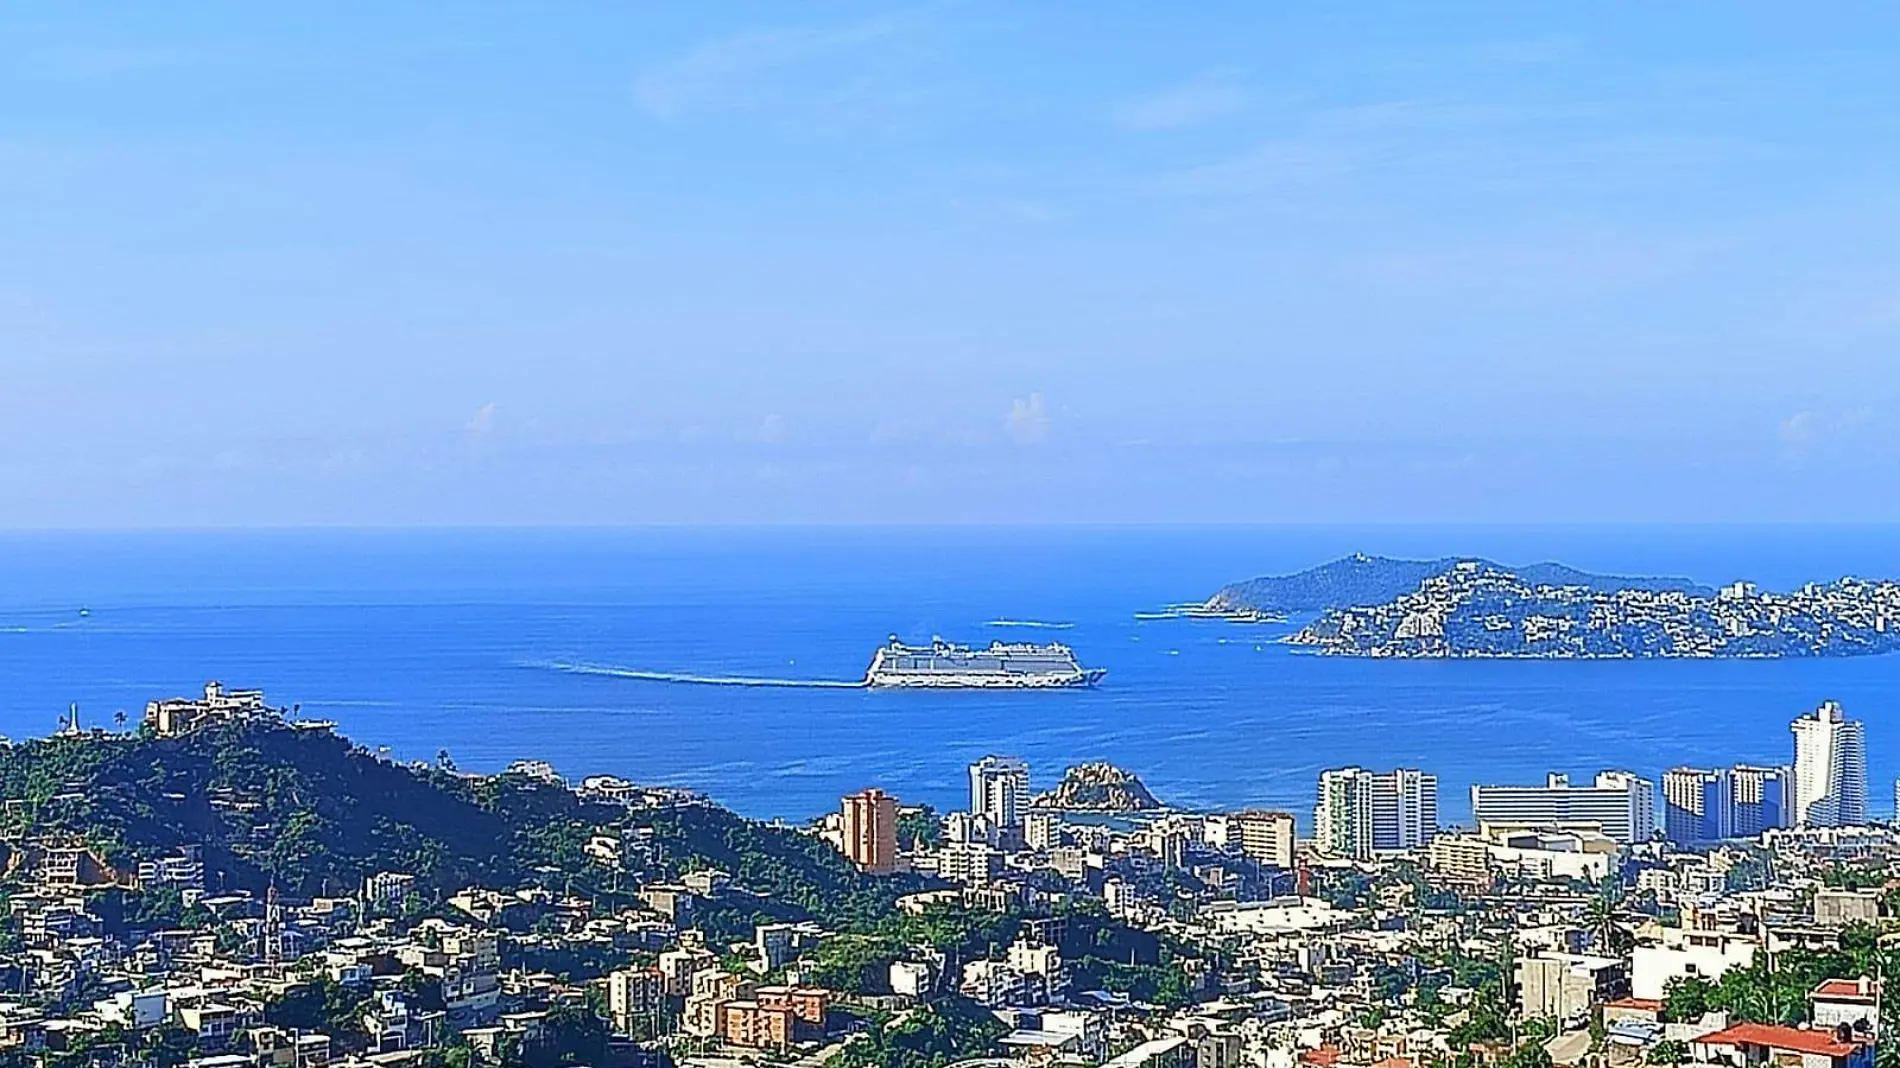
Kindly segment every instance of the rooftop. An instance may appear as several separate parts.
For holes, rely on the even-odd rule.
[[[1810,997],[1840,1001],[1859,1001],[1871,1004],[1876,1002],[1879,994],[1879,984],[1865,977],[1857,979],[1831,979],[1824,981],[1811,993]]]
[[[1853,1054],[1859,1047],[1858,1043],[1837,1041],[1832,1031],[1813,1030],[1755,1023],[1740,1023],[1693,1040],[1699,1044],[1734,1045],[1752,1045],[1832,1057],[1843,1057]]]

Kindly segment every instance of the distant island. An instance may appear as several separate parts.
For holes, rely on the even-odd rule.
[[[1134,773],[1105,762],[1094,762],[1069,768],[1055,789],[1036,796],[1031,803],[1033,807],[1049,809],[1106,812],[1133,812],[1154,810],[1164,807]]]
[[[1258,578],[1224,587],[1205,603],[1210,612],[1303,615],[1314,617],[1287,640],[1329,655],[1381,657],[1564,658],[1774,658],[1867,655],[1900,650],[1900,583],[1849,577],[1784,593],[1762,591],[1743,581],[1716,590],[1685,579],[1603,576],[1548,562],[1516,568],[1477,558],[1401,560],[1357,554],[1293,575]]]

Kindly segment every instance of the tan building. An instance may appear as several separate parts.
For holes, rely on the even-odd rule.
[[[693,977],[693,992],[686,999],[683,1010],[682,1027],[688,1034],[700,1037],[723,1036],[726,1032],[725,1008],[736,1001],[750,1000],[755,988],[753,984],[742,977],[721,971],[710,970],[696,973]]]
[[[1260,863],[1281,868],[1292,868],[1294,864],[1295,837],[1295,817],[1290,813],[1275,811],[1249,810],[1234,815],[1228,820],[1230,841],[1236,837],[1242,853]]]
[[[790,1008],[769,1008],[754,1000],[724,1002],[721,1007],[722,1023],[721,1036],[726,1043],[733,1046],[758,1049],[784,1049],[790,1045],[795,1017]]]
[[[146,721],[159,736],[182,735],[208,723],[268,714],[270,711],[260,690],[226,690],[221,683],[215,681],[205,684],[203,699],[177,698],[148,702],[145,712]]]
[[[811,987],[761,986],[756,990],[756,1001],[763,1010],[786,1010],[792,1014],[793,1031],[816,1037],[824,1034],[826,1027],[830,993],[823,988]]]
[[[897,841],[896,836],[896,800],[877,788],[869,788],[859,793],[845,797],[842,802],[842,830],[841,847],[846,857],[863,871],[872,874],[888,874],[896,870]]]
[[[1468,835],[1440,835],[1431,840],[1427,853],[1427,865],[1430,870],[1447,879],[1464,883],[1480,885],[1488,884],[1491,879],[1490,845],[1482,839]]]

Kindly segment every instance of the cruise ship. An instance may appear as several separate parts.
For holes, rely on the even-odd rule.
[[[874,688],[920,687],[951,688],[1057,688],[1093,686],[1103,678],[1106,670],[1083,668],[1067,645],[993,642],[985,649],[962,646],[935,639],[928,647],[908,646],[892,635],[888,644],[878,649],[866,673],[865,685]]]

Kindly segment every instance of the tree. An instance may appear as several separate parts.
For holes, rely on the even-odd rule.
[[[552,1068],[563,1065],[589,1065],[603,1063],[608,1045],[608,1029],[605,1021],[588,1004],[563,1003],[549,1009],[537,1039],[523,1045],[522,1060],[529,1068]]]
[[[1552,1058],[1541,1042],[1534,1041],[1520,1045],[1509,1054],[1504,1057],[1500,1063],[1500,1068],[1553,1068]]]
[[[1709,999],[1714,990],[1713,984],[1700,976],[1686,976],[1672,979],[1666,984],[1661,1014],[1666,1022],[1688,1023],[1700,1019],[1709,1010]]]
[[[1685,1043],[1677,1040],[1664,1039],[1651,1047],[1646,1057],[1648,1063],[1654,1065],[1672,1065],[1682,1063],[1688,1059],[1688,1049]]]
[[[942,843],[942,830],[940,817],[931,806],[923,805],[917,808],[900,811],[896,829],[900,846],[910,851],[922,848],[935,849]]]

